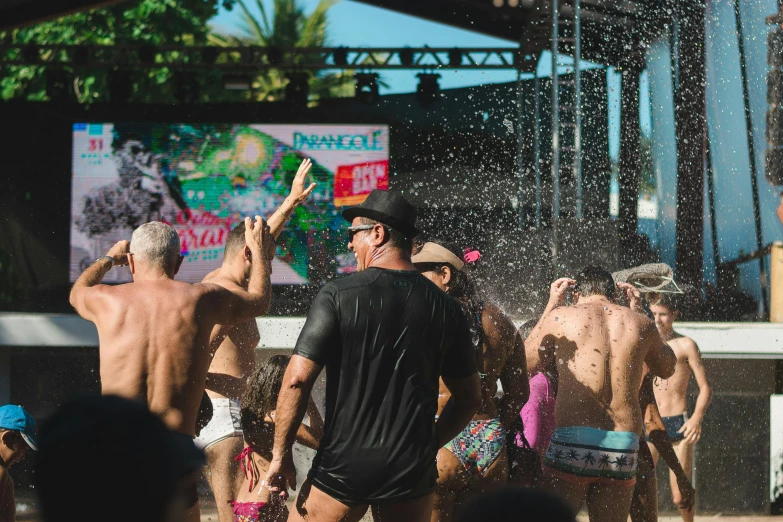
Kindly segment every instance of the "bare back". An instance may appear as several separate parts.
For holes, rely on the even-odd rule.
[[[209,285],[192,285],[168,279],[134,282],[113,287],[103,286],[95,300],[100,300],[100,306],[95,306],[95,319],[100,341],[100,373],[103,393],[117,395],[147,403],[151,411],[159,415],[170,429],[191,435],[195,434],[195,422],[210,361],[209,338],[216,321],[206,308]]]
[[[642,381],[644,362],[649,348],[644,339],[656,328],[649,319],[627,308],[603,299],[596,302],[590,301],[567,307],[555,308],[544,321],[542,345],[554,347],[559,375],[558,394],[556,406],[557,426],[585,426],[611,431],[626,431],[640,433],[641,417],[639,402],[639,391]]]

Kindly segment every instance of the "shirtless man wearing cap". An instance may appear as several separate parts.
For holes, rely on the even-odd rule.
[[[211,349],[215,353],[207,375],[206,390],[213,405],[213,417],[196,438],[196,444],[205,451],[207,458],[207,476],[215,498],[219,520],[225,522],[234,519],[230,502],[237,498],[238,490],[244,477],[239,472],[239,463],[233,459],[245,448],[241,423],[240,401],[245,388],[245,382],[255,366],[255,350],[258,345],[260,336],[255,318],[247,321],[231,326],[217,325],[212,332]],[[219,285],[232,291],[247,289],[251,266],[245,258],[244,224],[240,224],[228,234],[222,266],[205,277],[204,282]],[[277,240],[286,222],[298,205],[305,201],[315,187],[315,182],[305,189],[305,181],[312,164],[309,159],[305,159],[300,166],[293,182],[291,192],[284,202],[267,221],[273,238]]]
[[[215,284],[203,283],[193,285],[173,280],[182,262],[179,237],[171,227],[159,222],[146,223],[134,231],[130,242],[120,241],[85,270],[73,286],[69,300],[80,316],[96,324],[99,337],[100,372],[103,395],[117,395],[146,403],[152,412],[160,416],[170,429],[192,439],[211,356],[209,348],[210,334],[216,324],[236,324],[267,312],[270,304],[271,259],[274,252],[274,244],[265,221],[257,216],[255,222],[245,217],[245,256],[250,268],[250,281],[247,290],[236,288],[231,291]],[[113,286],[99,284],[113,266],[130,265],[134,282]],[[191,492],[188,520],[200,520],[194,481]]]
[[[561,279],[561,286],[575,285],[576,305],[555,308],[542,317],[526,341],[529,371],[543,371],[552,357],[556,357],[559,379],[556,406],[556,426],[544,462],[544,486],[566,498],[576,511],[586,502],[591,522],[627,521],[634,487],[642,420],[639,401],[639,394],[645,362],[654,375],[668,377],[673,373],[676,360],[670,347],[662,341],[652,321],[640,313],[641,296],[633,286],[623,283],[616,285],[610,273],[600,268],[587,266],[575,280]],[[614,301],[618,286],[625,294],[630,307],[620,306]]]

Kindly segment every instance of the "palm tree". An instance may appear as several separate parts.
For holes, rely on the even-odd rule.
[[[623,467],[627,466],[627,457],[624,455],[620,455],[614,460],[614,464],[617,465],[621,471]]]
[[[558,448],[558,449],[555,450],[553,454],[554,460],[560,460],[563,458],[564,454],[563,450],[562,450]]]
[[[273,0],[273,14],[269,16],[262,0],[254,0],[261,17],[254,16],[244,0],[236,0],[242,11],[242,21],[239,35],[227,35],[211,34],[209,40],[211,44],[221,46],[233,46],[252,45],[266,47],[323,47],[328,45],[327,12],[338,0],[321,0],[310,15],[305,15],[303,9],[296,0]],[[274,101],[282,99],[287,82],[285,71],[272,68],[258,75],[253,82],[254,98],[259,101]],[[310,94],[317,98],[346,94],[353,80],[353,75],[340,72],[310,76]]]
[[[578,450],[572,449],[568,451],[566,455],[570,462],[572,467],[573,467],[573,462],[579,460],[579,455],[577,451]]]
[[[588,452],[584,454],[582,458],[583,462],[585,462],[583,469],[586,469],[587,465],[593,465],[595,462],[595,457],[593,453],[594,452],[589,451]]]
[[[609,465],[611,461],[611,457],[607,454],[601,454],[598,461],[599,463],[599,469],[603,469]]]

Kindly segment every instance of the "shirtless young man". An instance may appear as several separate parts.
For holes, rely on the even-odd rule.
[[[213,330],[211,340],[211,351],[215,352],[207,376],[206,389],[213,406],[213,417],[196,439],[196,445],[204,450],[207,458],[207,476],[215,498],[219,520],[224,522],[233,520],[231,502],[237,498],[238,490],[243,478],[239,472],[239,463],[233,459],[243,451],[244,446],[240,407],[240,401],[245,388],[245,384],[255,365],[255,352],[260,336],[255,318],[232,326],[217,325]],[[205,277],[204,282],[218,285],[232,291],[239,289],[247,290],[251,265],[247,263],[245,255],[245,233],[244,224],[240,224],[228,234],[222,266]],[[304,159],[293,181],[291,193],[267,221],[273,238],[277,240],[286,222],[297,206],[305,200],[315,187],[315,182],[305,189],[305,180],[312,164],[309,159]]]
[[[270,304],[271,257],[275,247],[263,219],[257,216],[255,223],[245,217],[246,262],[250,265],[250,282],[247,290],[237,288],[231,291],[214,284],[189,284],[173,280],[182,262],[179,237],[170,226],[157,222],[147,223],[134,230],[131,242],[120,241],[104,256],[95,261],[77,280],[71,292],[70,301],[80,316],[96,324],[99,336],[100,374],[103,394],[119,396],[143,402],[171,429],[190,439],[194,437],[196,420],[211,357],[209,347],[210,335],[215,324],[236,324],[267,312]],[[99,284],[113,266],[130,265],[134,282],[113,286]],[[200,520],[195,476],[189,499],[188,520]]]
[[[701,436],[701,424],[712,397],[712,393],[701,358],[699,348],[693,340],[674,331],[673,324],[679,314],[676,304],[671,294],[661,294],[650,301],[650,308],[660,335],[673,349],[677,361],[674,375],[665,380],[657,379],[654,388],[656,401],[678,458],[689,480],[692,480],[693,456],[693,448]],[[699,388],[699,392],[693,414],[688,417],[686,394],[692,372]],[[673,471],[669,471],[674,503],[679,506],[681,500],[677,483],[677,478]],[[681,515],[686,522],[694,521],[694,509],[690,509],[679,509]],[[659,452],[651,445],[652,460],[657,463]]]
[[[652,321],[640,313],[640,293],[628,284],[615,285],[611,275],[599,267],[586,267],[575,280],[575,306],[554,308],[540,320],[526,341],[529,372],[543,370],[551,358],[556,356],[559,379],[556,407],[556,426],[544,463],[544,487],[562,495],[578,511],[586,501],[591,522],[626,522],[629,513],[633,491],[642,423],[639,396],[645,361],[653,374],[668,378],[674,371],[675,357],[671,350],[661,339]],[[618,286],[625,294],[630,307],[620,306],[614,302]],[[564,279],[560,285],[569,286],[573,281]]]

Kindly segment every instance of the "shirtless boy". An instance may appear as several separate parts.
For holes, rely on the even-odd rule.
[[[267,312],[270,302],[271,259],[274,245],[264,220],[257,216],[255,223],[245,217],[246,262],[251,265],[248,289],[235,288],[230,291],[218,285],[201,283],[193,285],[173,280],[182,262],[179,237],[171,227],[159,222],[146,223],[134,231],[130,243],[121,240],[83,272],[71,290],[70,301],[80,316],[96,324],[99,337],[100,374],[103,394],[119,396],[143,402],[171,429],[190,439],[194,436],[197,413],[202,397],[211,356],[209,348],[210,333],[216,324],[236,324]],[[99,284],[113,266],[129,265],[134,282],[113,286]],[[191,490],[187,520],[199,520],[198,500],[194,480]]]
[[[219,520],[226,522],[234,519],[230,502],[236,499],[242,478],[239,472],[239,463],[233,459],[244,450],[243,434],[240,416],[240,402],[247,378],[253,371],[255,364],[255,352],[260,336],[255,318],[233,326],[215,326],[211,338],[211,350],[215,353],[208,371],[206,389],[213,406],[213,417],[196,439],[196,444],[205,451],[207,458],[207,476],[215,498]],[[205,277],[204,282],[218,285],[232,291],[247,290],[251,265],[246,260],[245,231],[244,224],[240,224],[228,234],[222,266]],[[309,159],[305,159],[300,166],[293,182],[290,195],[268,220],[271,234],[274,239],[278,238],[286,222],[297,206],[305,200],[315,187],[314,183],[305,189],[305,180],[312,164]]]
[[[544,463],[544,487],[561,495],[578,511],[586,501],[591,522],[627,521],[633,492],[642,422],[639,395],[645,362],[655,376],[668,377],[674,372],[675,358],[671,350],[661,339],[652,321],[639,312],[641,295],[632,285],[614,283],[611,274],[601,268],[587,267],[575,279],[575,305],[555,308],[542,317],[526,341],[529,372],[543,370],[552,357],[556,357],[559,378],[556,408],[556,426]],[[614,302],[618,287],[624,292],[630,307],[620,306]]]
[[[712,397],[712,393],[701,358],[699,348],[693,340],[674,331],[673,324],[679,314],[675,300],[671,294],[660,294],[650,300],[650,308],[660,335],[671,347],[676,357],[676,365],[674,375],[665,380],[657,379],[654,386],[655,397],[662,417],[678,458],[689,480],[692,480],[693,456],[693,448],[701,436],[701,424]],[[691,374],[695,377],[699,392],[693,414],[689,417],[687,413],[686,393]],[[670,470],[670,479],[674,503],[679,506],[681,502],[675,473]],[[694,509],[678,509],[686,522],[694,521]],[[657,463],[659,452],[650,444],[653,460]]]

